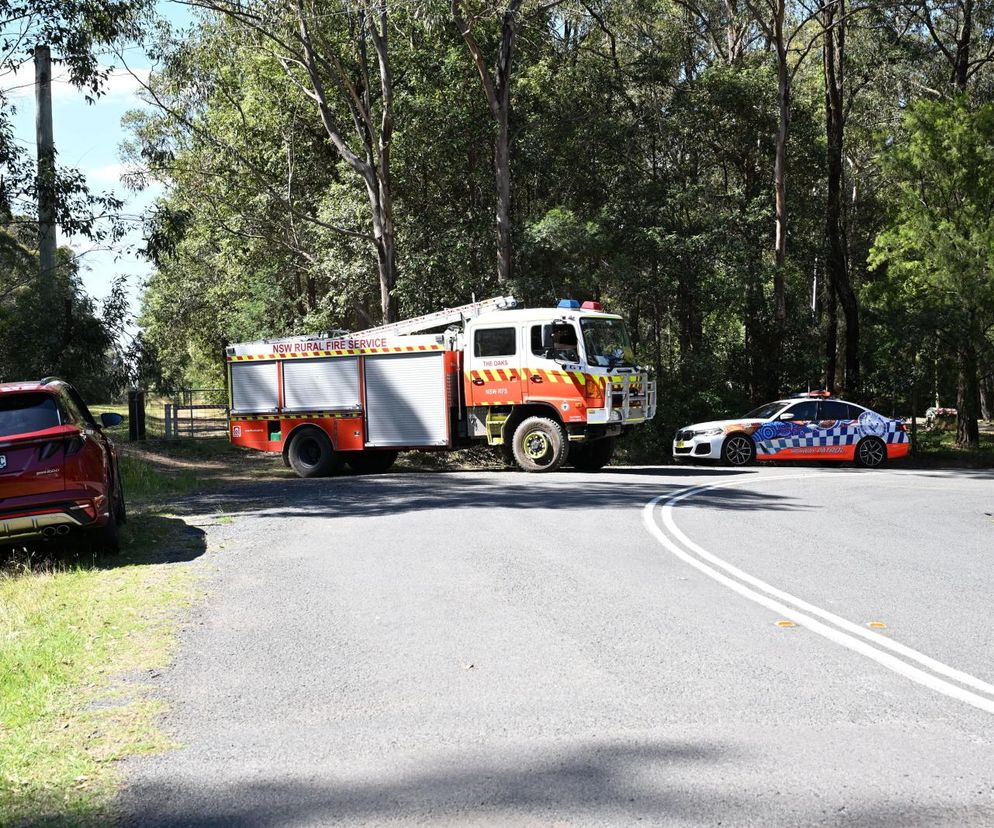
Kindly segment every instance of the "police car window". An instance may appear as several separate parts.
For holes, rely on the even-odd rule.
[[[743,415],[743,419],[767,419],[771,417],[782,409],[787,405],[787,401],[778,401],[763,405]]]
[[[516,328],[505,328],[481,329],[476,331],[474,338],[474,356],[481,357],[513,356],[516,352],[515,334]]]
[[[819,419],[827,421],[830,420],[844,420],[851,419],[850,410],[850,406],[843,402],[832,400],[825,400],[820,403],[820,412]]]
[[[795,420],[806,421],[815,420],[818,416],[818,403],[815,401],[806,401],[794,405],[788,410]]]
[[[859,406],[852,404],[847,404],[847,408],[849,413],[849,419],[856,420],[866,411]]]

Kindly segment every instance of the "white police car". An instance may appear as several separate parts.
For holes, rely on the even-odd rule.
[[[673,455],[678,461],[716,460],[732,466],[744,466],[754,461],[805,460],[852,462],[867,468],[878,467],[887,460],[906,456],[910,450],[910,441],[903,422],[885,417],[861,406],[831,397],[828,392],[816,391],[765,404],[740,418],[700,423],[681,428],[674,438]]]

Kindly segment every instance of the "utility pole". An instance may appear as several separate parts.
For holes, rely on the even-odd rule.
[[[49,46],[35,46],[34,54],[36,99],[37,110],[36,121],[37,160],[38,184],[37,189],[39,265],[41,283],[50,283],[54,280],[56,265],[56,199],[55,176],[55,153],[53,131],[51,85],[51,59]]]

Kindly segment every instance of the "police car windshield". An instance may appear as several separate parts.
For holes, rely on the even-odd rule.
[[[580,322],[582,328],[586,357],[590,365],[612,368],[617,367],[634,367],[634,353],[625,323],[621,319],[601,318],[582,318]]]
[[[778,401],[776,402],[768,403],[745,414],[742,419],[767,419],[772,417],[784,407],[788,405],[789,401]]]

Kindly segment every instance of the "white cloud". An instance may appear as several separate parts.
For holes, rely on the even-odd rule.
[[[121,183],[121,178],[126,174],[135,172],[133,167],[120,163],[116,163],[88,169],[84,171],[87,180],[91,183],[101,184],[105,185],[109,184],[116,185]]]
[[[149,78],[149,69],[134,69],[130,71],[117,67],[107,78],[103,85],[103,94],[99,100],[111,100],[120,101],[134,98],[142,88],[142,83],[147,83]],[[14,71],[0,74],[0,89],[11,99],[32,99],[35,93],[34,66],[29,60]],[[83,100],[86,90],[76,88],[69,81],[69,71],[65,66],[53,65],[52,91],[53,102],[72,99]]]

